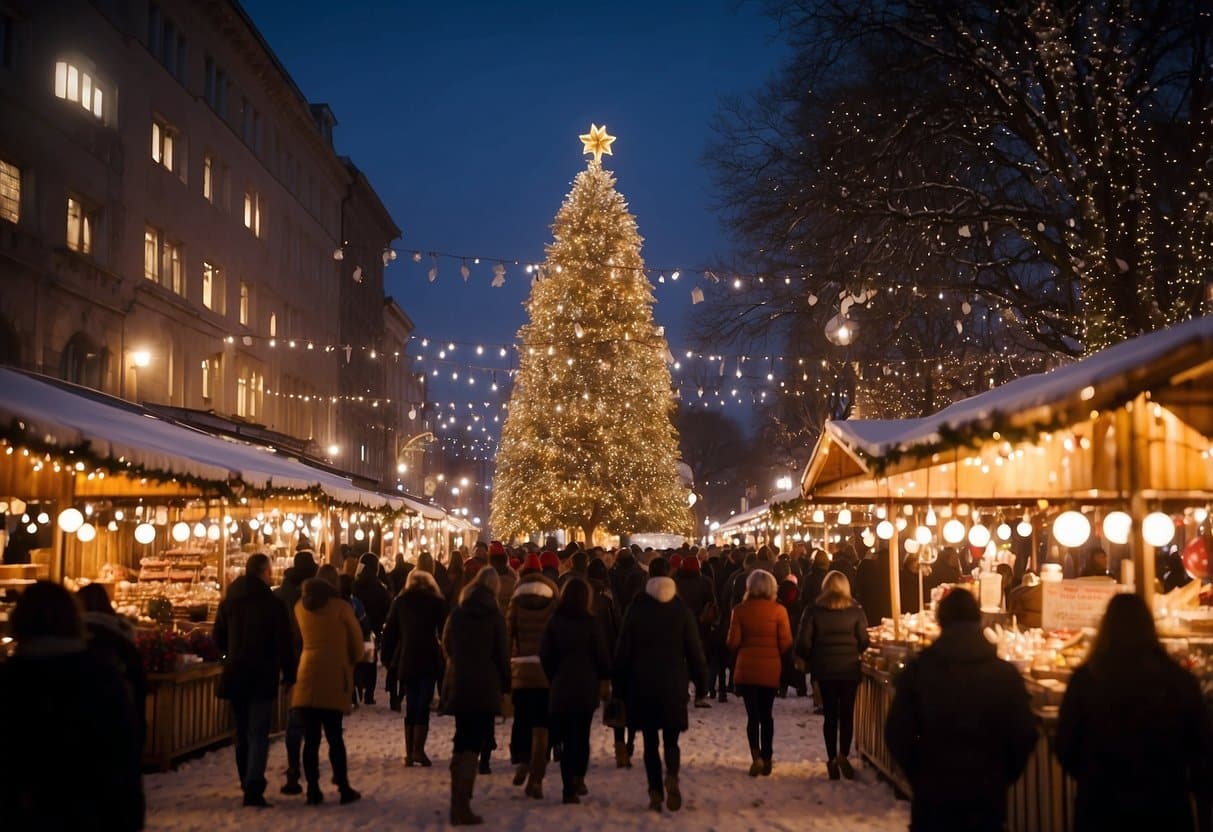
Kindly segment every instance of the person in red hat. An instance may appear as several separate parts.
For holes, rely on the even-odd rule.
[[[520,575],[524,577],[529,574],[537,573],[542,571],[542,563],[539,555],[531,553],[521,562]]]
[[[675,553],[670,556],[669,559],[671,569],[675,571],[679,569],[683,561],[683,555]]]
[[[553,582],[559,581],[560,560],[557,554],[553,551],[548,550],[543,552],[539,559],[543,574]]]

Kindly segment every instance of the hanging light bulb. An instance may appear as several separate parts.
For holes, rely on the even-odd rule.
[[[837,524],[841,526],[849,526],[852,521],[851,511],[847,508],[842,508],[837,515]]]
[[[877,537],[883,540],[890,540],[893,536],[895,532],[893,524],[886,519],[879,522],[876,527],[875,530]]]
[[[1103,536],[1108,542],[1116,544],[1124,544],[1128,543],[1132,525],[1132,519],[1129,514],[1122,511],[1112,511],[1105,516],[1102,523]]]
[[[979,522],[970,528],[968,535],[968,540],[971,545],[977,548],[984,548],[990,541],[991,537],[989,528]]]
[[[1083,545],[1090,536],[1091,528],[1090,521],[1080,512],[1071,510],[1061,513],[1055,520],[1053,526],[1053,535],[1060,545],[1072,548]]]
[[[895,522],[895,526],[897,531],[904,531],[908,525],[908,521],[903,517],[898,517]]]
[[[353,538],[357,541],[361,541],[365,539],[365,532],[361,528],[357,528],[354,532]]]
[[[176,542],[181,543],[187,541],[190,535],[190,526],[182,520],[172,526],[171,533],[172,539]]]
[[[933,533],[930,528],[924,525],[919,525],[915,530],[914,535],[914,539],[920,544],[925,546],[931,542],[933,538]]]
[[[1019,521],[1016,527],[1016,531],[1019,536],[1026,538],[1031,536],[1033,531],[1033,527],[1030,521],[1026,519]]]
[[[818,524],[823,524],[825,521],[825,515],[822,509],[818,508],[813,511],[812,516],[812,522]]]
[[[201,522],[197,522],[193,527],[193,536],[197,538],[205,538],[207,531],[206,525]]]
[[[937,516],[934,508],[929,505],[925,520],[925,525],[934,528],[937,524]]]
[[[288,535],[294,533],[296,526],[292,519],[288,517],[281,525],[282,533]]]
[[[996,527],[996,534],[999,540],[1004,541],[1010,541],[1012,534],[1012,530],[1009,524],[1002,522]]]
[[[214,542],[219,540],[222,534],[221,527],[217,524],[211,524],[206,530],[206,536],[209,541]]]
[[[1147,544],[1156,547],[1166,546],[1173,540],[1175,533],[1175,526],[1170,516],[1162,512],[1152,512],[1145,517],[1142,524],[1142,534]]]
[[[77,509],[73,507],[69,507],[60,512],[57,518],[57,524],[61,531],[70,534],[75,533],[81,526],[84,522],[83,514]]]
[[[87,543],[93,541],[97,535],[97,528],[91,523],[85,523],[80,526],[76,532],[77,537],[80,542]]]
[[[136,541],[141,544],[151,544],[155,538],[155,528],[152,524],[144,522],[137,525],[134,531],[134,536]]]
[[[961,543],[964,539],[965,535],[965,525],[959,520],[954,518],[947,521],[944,525],[942,531],[942,536],[945,542],[953,545]]]

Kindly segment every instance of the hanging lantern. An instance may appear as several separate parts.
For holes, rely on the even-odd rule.
[[[1132,526],[1132,518],[1124,511],[1112,511],[1105,516],[1102,523],[1103,536],[1108,542],[1116,544],[1128,544]]]
[[[134,531],[134,536],[136,541],[141,544],[148,544],[152,543],[156,535],[155,528],[152,524],[144,522],[137,525]]]
[[[84,523],[77,529],[76,534],[79,541],[85,543],[93,541],[97,535],[97,529],[92,523]]]
[[[1003,522],[998,525],[996,529],[996,534],[999,540],[1006,542],[1010,540],[1012,535],[1012,530],[1009,524]]]
[[[68,534],[75,533],[81,526],[84,522],[83,514],[77,509],[73,507],[69,507],[60,512],[57,518],[57,523],[60,530]]]
[[[837,519],[837,524],[841,526],[849,526],[852,521],[851,511],[847,508],[843,508],[838,512]]]
[[[960,520],[953,518],[945,523],[942,530],[942,536],[945,542],[955,545],[960,543],[964,540],[965,534],[965,526]]]
[[[207,528],[206,533],[207,539],[213,542],[218,541],[222,534],[221,527],[217,524],[212,524]]]
[[[925,520],[925,524],[929,527],[935,527],[937,524],[937,516],[933,507],[929,507]]]
[[[206,525],[201,522],[197,522],[192,529],[194,537],[199,538],[204,538],[207,532]]]
[[[933,534],[929,527],[921,525],[916,528],[914,534],[914,538],[920,545],[928,545],[933,539]]]
[[[1147,544],[1156,547],[1166,546],[1173,540],[1175,533],[1175,527],[1171,517],[1162,512],[1153,512],[1144,518],[1142,526],[1142,534]]]
[[[865,528],[861,534],[861,539],[864,545],[871,549],[875,544],[876,538],[870,528]]]
[[[893,524],[886,519],[879,522],[876,527],[875,530],[877,537],[883,540],[890,540],[893,536],[895,532]]]
[[[1064,546],[1072,548],[1083,545],[1090,537],[1091,525],[1088,519],[1080,512],[1071,510],[1061,513],[1053,522],[1053,534],[1058,543]]]
[[[1027,538],[1031,536],[1033,532],[1033,527],[1030,521],[1026,519],[1019,521],[1016,527],[1016,532],[1020,537]]]
[[[970,528],[968,535],[968,540],[971,546],[979,549],[983,549],[990,543],[991,535],[988,527],[978,522]]]
[[[281,528],[283,533],[288,535],[293,533],[296,528],[295,523],[289,517],[282,522]]]
[[[907,554],[917,554],[921,546],[915,538],[911,537],[904,542],[904,548]]]
[[[824,510],[818,508],[813,511],[812,516],[812,522],[818,524],[824,524],[825,520]]]
[[[898,517],[895,522],[895,526],[897,531],[904,531],[908,525],[908,521],[903,517]]]
[[[175,542],[182,543],[189,539],[190,533],[190,526],[186,523],[182,521],[173,525],[171,531],[172,538]]]
[[[354,531],[353,537],[355,541],[361,541],[365,539],[365,535],[364,531],[360,528],[359,528]]]

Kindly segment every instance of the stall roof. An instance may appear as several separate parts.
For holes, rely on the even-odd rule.
[[[212,435],[154,414],[135,404],[86,388],[31,373],[0,367],[0,419],[31,443],[68,450],[84,448],[98,458],[126,462],[150,473],[193,478],[218,484],[238,480],[251,488],[302,491],[318,488],[336,502],[375,508],[403,508],[406,501],[356,487],[348,478],[309,466],[268,447]]]
[[[719,526],[717,530],[719,532],[742,525],[761,516],[767,512],[773,504],[800,498],[801,494],[800,489],[792,489],[775,494],[767,502],[733,516]]]

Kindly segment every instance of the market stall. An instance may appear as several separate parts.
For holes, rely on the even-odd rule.
[[[862,755],[903,790],[909,789],[884,746],[883,727],[897,670],[937,634],[928,596],[921,613],[902,615],[900,553],[917,554],[919,572],[949,547],[973,567],[955,582],[933,589],[934,598],[956,589],[975,592],[984,610],[996,613],[986,637],[1023,672],[1041,722],[1040,741],[1026,772],[1008,796],[1012,830],[1066,830],[1070,825],[1073,790],[1052,753],[1052,729],[1070,671],[1085,658],[1086,641],[1115,591],[1137,592],[1153,603],[1166,646],[1200,675],[1207,693],[1213,688],[1208,672],[1213,630],[1213,607],[1209,607],[1209,514],[1213,493],[1213,316],[1134,339],[1049,373],[1022,378],[918,420],[829,422],[802,477],[804,509],[832,514],[867,512],[873,522],[863,533],[888,545],[893,616],[873,629],[874,647],[866,657],[857,715],[857,744]],[[1038,597],[1040,625],[1021,626],[1010,612],[996,567],[1004,562],[1013,576],[1029,568],[1040,574],[1039,586],[1025,586]],[[1108,554],[1110,577],[1075,579],[1079,564],[1090,563],[1098,550]]]

